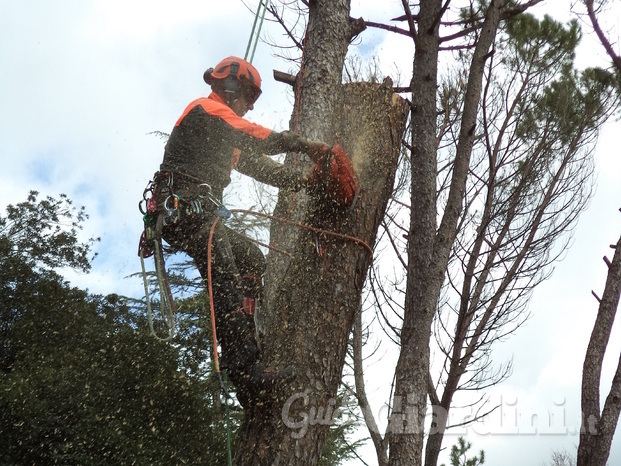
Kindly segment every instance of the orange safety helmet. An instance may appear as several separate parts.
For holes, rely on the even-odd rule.
[[[244,92],[253,104],[257,100],[261,93],[261,78],[259,73],[253,65],[244,59],[235,56],[231,56],[224,59],[217,64],[215,68],[208,68],[203,75],[204,81],[211,86],[216,81],[222,82],[225,92],[229,92],[233,93]]]

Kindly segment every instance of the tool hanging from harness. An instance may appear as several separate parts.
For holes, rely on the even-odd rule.
[[[138,254],[141,260],[141,265],[150,333],[160,341],[168,341],[175,336],[175,315],[176,311],[168,277],[166,272],[161,239],[161,233],[164,222],[174,221],[178,204],[178,197],[173,195],[173,206],[168,206],[169,195],[166,199],[166,217],[160,214],[154,195],[156,188],[155,178],[148,183],[143,193],[143,197],[138,206],[143,215],[144,229],[139,240]],[[154,328],[147,276],[144,259],[154,255],[155,270],[160,296],[160,312],[167,328],[167,336],[163,338],[157,335]]]
[[[184,179],[196,182],[193,177],[167,172],[156,172],[153,178],[147,185],[143,193],[143,198],[139,204],[139,209],[143,216],[144,228],[139,241],[138,254],[141,259],[142,274],[145,292],[150,333],[161,341],[168,341],[175,336],[175,317],[176,311],[164,259],[162,243],[162,227],[175,224],[180,221],[183,215],[201,215],[204,211],[205,200],[216,207],[216,216],[224,218],[228,218],[232,215],[224,205],[212,196],[210,184],[204,183],[194,183],[198,190],[190,195],[184,192],[183,198],[173,188],[175,179]],[[155,332],[147,276],[144,259],[154,255],[155,273],[160,295],[160,312],[167,328],[167,337],[161,337]]]

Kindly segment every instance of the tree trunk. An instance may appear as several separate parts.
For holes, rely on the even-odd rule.
[[[389,465],[417,466],[421,464],[429,366],[429,344],[431,320],[435,312],[436,300],[442,281],[428,275],[432,264],[436,227],[436,164],[437,154],[436,131],[436,102],[439,44],[438,29],[442,0],[429,0],[420,4],[418,37],[415,53],[411,86],[413,94],[411,125],[412,129],[412,177],[411,198],[412,208],[408,240],[408,266],[404,318],[401,333],[401,349],[396,370],[396,383],[387,435],[389,439]]]
[[[484,66],[494,42],[500,19],[500,12],[508,0],[498,0],[491,2],[475,48],[469,73],[459,136],[449,192],[439,227],[436,226],[436,218],[441,209],[437,203],[436,190],[437,149],[436,130],[438,67],[440,39],[439,27],[442,10],[442,0],[430,0],[421,4],[418,20],[419,26],[411,87],[413,91],[412,136],[412,180],[411,199],[412,209],[408,239],[408,262],[406,295],[403,325],[401,333],[401,352],[397,365],[393,409],[388,428],[390,439],[390,465],[421,465],[424,439],[424,422],[426,413],[429,378],[431,326],[448,264],[449,257],[457,232],[475,134],[475,128],[482,87]],[[426,466],[436,465],[446,421],[445,417],[439,416],[435,430],[429,433],[431,446],[426,453]]]
[[[298,374],[291,384],[276,387],[277,391],[264,404],[246,412],[236,453],[236,463],[240,465],[314,465],[318,463],[336,406],[336,397],[355,313],[360,304],[362,289],[373,255],[367,248],[373,245],[392,189],[408,110],[408,103],[392,92],[392,83],[381,84],[357,83],[343,86],[338,94],[343,96],[335,107],[332,130],[351,158],[360,183],[360,190],[353,208],[344,210],[319,199],[310,198],[306,204],[304,223],[322,232],[298,229],[294,244],[294,257],[288,261],[279,281],[275,285],[263,341],[264,359],[275,366],[295,365]],[[317,250],[318,244],[322,251],[320,255]]]
[[[577,466],[605,466],[609,457],[610,449],[621,411],[621,357],[610,390],[603,408],[600,413],[600,385],[602,365],[618,307],[621,293],[621,237],[616,244],[613,260],[609,264],[609,269],[605,289],[601,299],[598,313],[591,336],[584,361],[582,381],[582,408],[583,422],[578,450]]]
[[[298,80],[295,89],[295,105],[290,124],[290,130],[312,140],[320,140],[330,144],[334,143],[337,132],[333,122],[337,120],[336,111],[342,99],[342,72],[347,51],[352,35],[350,19],[350,0],[315,0],[310,3],[308,25],[303,43],[304,47],[301,68],[298,74]],[[264,302],[267,309],[272,309],[284,276],[289,266],[289,259],[281,254],[268,254],[264,296]],[[280,192],[274,215],[301,222],[305,215],[308,198],[303,192],[293,194]],[[285,224],[276,222],[271,225],[271,243],[289,252],[294,249],[299,231]],[[307,156],[298,154],[288,154],[285,162],[299,167],[312,166]],[[264,315],[266,328],[278,325],[278,313]]]

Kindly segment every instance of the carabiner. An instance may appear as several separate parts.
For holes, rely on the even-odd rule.
[[[232,214],[231,213],[224,205],[220,205],[217,211],[217,215],[222,218],[225,219],[226,219],[230,218]]]
[[[171,194],[165,199],[164,203],[164,207],[168,212],[173,211],[178,209],[179,201],[179,196],[177,195]],[[169,207],[168,203],[171,196],[173,199],[173,206]]]
[[[204,187],[205,188],[207,193],[206,195],[211,196],[211,192],[212,190],[211,186],[207,183],[200,183],[198,186],[199,189]]]

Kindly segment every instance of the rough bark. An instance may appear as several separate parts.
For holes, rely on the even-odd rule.
[[[436,96],[438,77],[438,54],[439,48],[438,25],[442,4],[442,0],[432,0],[421,3],[418,20],[419,30],[411,86],[413,97],[411,124],[412,130],[412,182],[411,195],[412,209],[408,241],[408,272],[404,318],[401,334],[401,350],[396,369],[396,383],[392,406],[393,411],[389,421],[387,436],[389,440],[389,465],[421,465],[423,437],[423,425],[427,396],[430,324],[435,308],[434,289],[439,289],[441,282],[433,284],[438,279],[428,275],[431,269],[436,227],[436,183],[435,179],[437,154],[436,133]]]
[[[408,110],[407,103],[393,92],[390,82],[382,85],[363,83],[348,84],[343,87],[343,98],[335,110],[333,131],[339,135],[339,141],[351,157],[361,186],[355,205],[347,210],[332,206],[326,200],[309,198],[303,222],[307,225],[348,237],[298,229],[294,253],[277,285],[271,308],[266,311],[277,317],[269,319],[263,346],[265,360],[279,367],[294,365],[297,369],[297,376],[291,384],[279,386],[274,394],[267,397],[265,403],[246,413],[236,453],[236,463],[242,465],[290,464],[303,465],[317,464],[336,407],[335,402],[355,312],[359,308],[362,289],[372,256],[366,245],[373,245],[392,188]],[[322,255],[317,253],[316,244],[321,245]]]
[[[621,293],[621,238],[616,244],[614,256],[612,262],[607,262],[609,269],[606,283],[584,361],[582,381],[582,410],[583,422],[578,450],[577,466],[605,466],[609,456],[612,441],[616,428],[621,410],[621,357],[602,411],[600,404],[600,386],[602,366],[605,353],[618,307]]]
[[[290,123],[290,130],[310,139],[323,141],[328,144],[334,144],[337,132],[333,123],[336,119],[336,111],[342,98],[342,71],[348,47],[351,39],[350,0],[315,0],[310,3],[306,35],[302,42],[304,46],[301,67],[295,89],[295,106]],[[267,258],[267,272],[265,282],[264,300],[268,308],[272,308],[278,292],[278,288],[289,265],[289,259],[283,255],[269,254]],[[278,216],[300,221],[304,218],[308,200],[306,195],[302,192],[293,194],[280,194],[274,213]],[[273,223],[271,227],[271,242],[284,250],[293,251],[299,231],[281,223]],[[305,155],[289,153],[285,162],[299,167],[313,166]],[[276,324],[269,319],[278,319],[278,314],[265,315],[265,325],[269,327]]]

